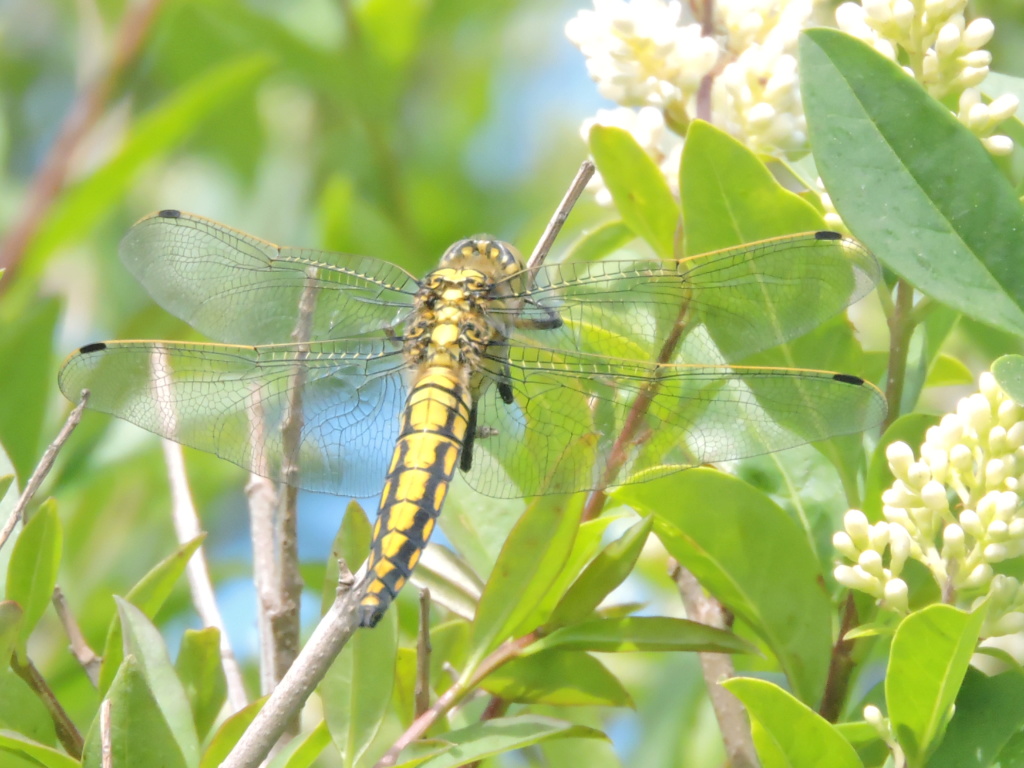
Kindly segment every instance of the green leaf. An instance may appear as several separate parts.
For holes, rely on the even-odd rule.
[[[891,424],[880,439],[871,458],[866,477],[862,510],[871,522],[879,522],[882,518],[881,494],[894,483],[895,477],[890,470],[886,456],[886,449],[893,443],[899,441],[907,443],[917,456],[927,430],[936,423],[936,417],[927,414],[911,413],[901,417]]]
[[[855,750],[831,724],[787,692],[767,681],[748,678],[732,678],[720,684],[739,699],[760,728],[754,730],[755,742],[765,768],[775,765],[791,768],[864,768]],[[767,755],[779,756],[779,762],[768,762]]]
[[[928,760],[928,768],[985,768],[995,763],[1001,750],[1024,725],[1024,675],[1018,668],[990,677],[973,668],[969,668],[957,697],[955,712],[942,741]]]
[[[189,560],[205,539],[205,534],[201,534],[192,540],[182,545],[152,568],[125,596],[124,600],[136,607],[149,619],[153,619],[170,595],[174,587],[185,570]],[[115,619],[109,627],[105,641],[102,664],[100,671],[99,688],[101,692],[106,690],[117,670],[124,652],[122,640],[122,629],[119,620]]]
[[[646,241],[660,258],[667,259],[679,256],[675,245],[680,216],[679,208],[660,169],[626,130],[595,124],[589,134],[590,149],[596,166],[602,177],[625,224],[638,236]]]
[[[757,649],[731,632],[688,620],[654,616],[628,617],[600,619],[572,625],[557,630],[527,648],[523,655],[553,648],[607,652],[666,651],[690,651],[724,653],[757,653]]]
[[[655,531],[671,555],[695,575],[704,587],[745,623],[768,645],[800,700],[816,704],[824,689],[831,653],[831,607],[821,583],[821,570],[804,532],[763,493],[735,478],[715,470],[696,468],[647,483],[620,488],[613,496],[644,514],[655,514]]]
[[[15,317],[0,317],[0,327],[4,327],[0,339],[0,381],[4,382],[6,389],[4,407],[0,409],[0,441],[6,448],[22,487],[30,476],[39,457],[42,439],[42,432],[49,404],[53,378],[51,354],[54,332],[61,308],[60,302],[51,298],[37,298]]]
[[[199,768],[218,768],[236,744],[261,709],[266,700],[264,697],[252,703],[224,720],[216,730],[205,751],[199,764]]]
[[[529,505],[507,539],[498,557],[480,600],[473,625],[470,656],[463,673],[464,678],[470,676],[480,660],[507,638],[510,632],[522,622],[559,574],[572,549],[583,508],[584,493],[571,496],[560,495],[541,497]]]
[[[30,759],[43,768],[80,768],[81,763],[58,750],[31,740],[19,733],[13,731],[0,729],[0,750],[4,751]]]
[[[599,661],[589,654],[572,651],[550,650],[511,660],[487,676],[480,685],[484,690],[509,702],[544,704],[554,706],[633,706],[632,699],[620,681]]]
[[[944,106],[927,95],[900,67],[865,44],[834,30],[815,29],[802,32],[799,45],[802,92],[810,138],[819,171],[832,200],[849,227],[885,264],[924,293],[986,323],[1017,333],[1024,333],[1024,274],[1019,267],[1019,232],[1024,231],[1024,214],[1015,192],[979,142]]]
[[[586,262],[597,261],[619,249],[634,239],[636,235],[631,228],[621,221],[604,222],[592,230],[587,231],[573,243],[566,257],[565,261]]]
[[[929,606],[906,617],[897,628],[893,639],[885,681],[886,702],[894,734],[905,754],[910,768],[925,765],[925,759],[941,738],[971,658],[976,648],[985,609],[968,614],[947,605],[938,604]]]
[[[966,364],[954,356],[942,353],[933,360],[927,374],[924,386],[929,387],[958,386],[969,385],[974,382],[974,374]]]
[[[778,236],[824,228],[824,220],[814,208],[794,193],[781,186],[754,153],[723,131],[703,121],[695,120],[690,124],[684,146],[680,171],[680,184],[685,234],[685,254],[693,255]]]
[[[994,361],[991,367],[992,373],[1000,387],[1019,405],[1024,404],[1024,356],[1015,355],[1005,355]]]
[[[628,529],[621,537],[611,543],[591,561],[560,600],[545,625],[551,628],[577,623],[590,615],[610,592],[623,582],[634,567],[651,530],[654,517],[648,516]]]
[[[159,768],[194,768],[198,761],[198,743],[194,753],[185,753],[157,698],[158,693],[151,687],[153,682],[144,669],[144,662],[130,655],[124,659],[107,693],[106,699],[110,700],[109,715],[111,766],[149,766],[154,764],[154,756],[159,756]],[[87,735],[82,765],[88,768],[101,768],[101,754],[100,719],[97,715]]]
[[[187,695],[170,661],[163,639],[156,628],[140,609],[123,599],[115,597],[121,622],[124,629],[126,660],[131,659],[135,670],[144,678],[146,689],[153,695],[155,703],[186,765],[193,766],[199,763],[200,748]]]
[[[56,742],[55,726],[53,720],[43,703],[41,696],[22,679],[10,669],[4,668],[0,673],[0,729],[8,729],[36,743],[52,745]],[[5,664],[11,659],[8,655],[5,659]]]
[[[398,645],[398,611],[387,611],[374,631],[357,631],[329,668],[318,688],[328,729],[346,768],[358,763],[377,734],[391,703],[395,674],[395,662]]]
[[[465,764],[526,747],[549,739],[566,738],[606,738],[603,733],[595,729],[537,715],[523,715],[517,717],[497,718],[439,735],[436,740],[448,743],[444,751],[426,760],[416,759],[400,763],[396,768],[456,768]]]
[[[280,750],[271,761],[268,768],[309,768],[331,742],[331,736],[326,723],[322,721],[310,733],[301,735],[295,738]]]
[[[208,627],[198,630],[186,629],[175,664],[175,669],[184,687],[189,700],[195,726],[200,739],[204,739],[212,727],[226,699],[227,685],[222,663],[220,643],[221,635],[217,627]]]
[[[136,120],[131,132],[115,157],[83,181],[71,188],[58,198],[27,250],[24,260],[26,264],[38,261],[65,243],[79,239],[109,217],[139,171],[149,162],[178,145],[205,120],[225,108],[238,93],[243,93],[267,72],[270,62],[266,56],[259,54],[235,59],[210,68],[174,93],[157,107]]]
[[[325,613],[335,600],[338,588],[338,578],[339,574],[338,559],[342,559],[351,572],[355,572],[368,554],[372,537],[372,526],[362,506],[353,499],[347,506],[336,536],[326,565],[321,604],[321,615]]]
[[[24,612],[19,603],[9,600],[0,601],[0,658],[6,666],[17,646],[21,633],[21,627],[23,620]]]
[[[483,587],[481,580],[462,558],[446,547],[435,544],[430,543],[412,575],[411,581],[417,589],[429,589],[432,603],[441,606],[467,621],[472,621]]]
[[[61,558],[63,534],[55,500],[47,499],[28,521],[16,541],[8,565],[6,588],[6,599],[16,602],[22,609],[23,614],[19,623],[18,652],[23,654],[29,636],[51,601]]]

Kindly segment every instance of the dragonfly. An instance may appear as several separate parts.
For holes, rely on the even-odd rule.
[[[358,610],[361,626],[373,627],[410,576],[436,524],[457,468],[477,492],[503,498],[592,491],[656,478],[697,465],[738,459],[871,428],[885,417],[885,399],[875,386],[854,375],[826,371],[745,366],[731,362],[800,337],[870,291],[880,279],[879,265],[862,244],[833,232],[807,232],[680,259],[611,259],[527,267],[513,246],[483,235],[458,241],[446,250],[437,268],[420,279],[388,261],[363,256],[279,246],[200,216],[169,209],[143,218],[130,229],[119,248],[122,261],[158,304],[216,342],[110,341],[85,345],[68,357],[59,372],[59,388],[73,402],[89,389],[88,407],[119,417],[159,435],[221,457],[260,475],[310,491],[381,499]]]

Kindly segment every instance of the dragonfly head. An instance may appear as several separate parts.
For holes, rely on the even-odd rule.
[[[497,281],[520,272],[524,267],[524,262],[516,248],[508,243],[482,235],[458,241],[446,250],[440,261],[440,268],[462,269],[478,271],[492,281]]]

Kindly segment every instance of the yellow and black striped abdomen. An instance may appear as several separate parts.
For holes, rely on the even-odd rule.
[[[445,367],[435,367],[424,370],[410,389],[398,439],[384,487],[367,567],[368,581],[360,607],[360,625],[370,627],[377,623],[392,600],[408,579],[431,534],[459,460],[468,425],[471,405],[469,393],[457,370]]]

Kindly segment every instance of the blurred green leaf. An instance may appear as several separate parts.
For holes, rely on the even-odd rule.
[[[498,557],[480,600],[473,626],[470,644],[470,658],[463,673],[464,677],[471,675],[479,662],[518,626],[558,575],[572,549],[583,508],[584,494],[566,497],[561,495],[541,497],[529,505],[507,539]]]
[[[246,707],[230,716],[221,723],[210,740],[199,764],[199,768],[218,768],[236,744],[262,707],[266,700],[265,697],[253,702]]]
[[[924,766],[928,755],[941,739],[952,714],[952,708],[978,642],[980,629],[984,616],[984,607],[969,614],[947,605],[937,604],[908,615],[899,625],[893,638],[885,682],[885,698],[894,735],[904,751],[909,768]]]
[[[1018,355],[1004,355],[993,362],[991,369],[992,373],[1000,387],[1019,405],[1024,404],[1024,356]]]
[[[4,385],[4,407],[0,409],[0,441],[6,449],[22,486],[27,481],[39,459],[42,440],[42,430],[53,387],[51,352],[55,327],[60,313],[61,303],[54,298],[37,298],[15,318],[0,317],[3,329],[0,333],[0,380]]]
[[[150,570],[137,584],[130,589],[124,599],[134,606],[140,609],[147,618],[153,619],[167,600],[187,566],[188,562],[205,539],[205,534],[201,534],[192,540],[182,545]],[[99,688],[101,692],[106,690],[117,670],[124,652],[122,640],[122,628],[119,620],[115,619],[110,625],[106,636],[100,673]]]
[[[59,197],[28,248],[24,259],[26,266],[38,263],[57,248],[71,241],[82,238],[105,220],[144,165],[174,148],[206,120],[229,103],[233,95],[240,92],[263,76],[269,68],[269,60],[264,54],[243,57],[215,67],[188,83],[158,106],[137,120],[118,154],[85,180],[72,187]]]
[[[153,766],[154,755],[159,757],[161,768],[195,768],[198,761],[198,743],[193,745],[194,753],[180,743],[174,730],[167,720],[158,698],[167,692],[152,690],[152,679],[144,669],[144,663],[133,655],[125,657],[107,693],[106,699],[110,701],[109,720],[111,755],[111,766]],[[86,737],[83,766],[98,768],[102,765],[101,753],[100,718],[97,714]]]
[[[312,731],[294,738],[278,752],[270,762],[268,768],[309,768],[331,742],[331,736],[326,723],[322,720]]]
[[[1024,332],[1024,274],[1019,268],[1018,232],[1024,231],[1024,217],[1018,197],[975,136],[952,115],[947,107],[934,100],[896,64],[874,51],[866,44],[834,30],[816,29],[803,32],[799,43],[802,92],[811,143],[822,179],[833,201],[850,229],[889,266],[924,293],[984,322],[1019,334]]]
[[[398,610],[386,611],[378,625],[371,631],[357,631],[331,665],[318,688],[327,726],[346,768],[356,765],[361,759],[380,729],[391,702],[395,673],[395,662],[398,645]]]
[[[0,658],[6,666],[17,646],[24,614],[22,607],[17,602],[10,600],[0,601]]]
[[[935,751],[928,759],[928,768],[984,768],[996,764],[1001,750],[1024,725],[1024,675],[1018,668],[990,677],[976,669],[969,668],[956,699],[955,710],[944,737]]]
[[[612,542],[593,559],[561,598],[545,625],[550,629],[579,622],[590,615],[610,592],[622,583],[633,569],[651,530],[654,517],[648,516],[628,529],[620,538]]]
[[[670,651],[692,651],[722,653],[756,653],[757,649],[731,632],[684,619],[654,616],[641,616],[592,620],[559,629],[544,637],[526,649],[525,654],[553,648],[607,652]]]
[[[34,765],[42,766],[44,768],[80,768],[81,763],[58,750],[39,743],[18,733],[7,730],[0,730],[0,750],[10,755],[22,755]],[[19,764],[10,766],[12,768],[18,768]]]
[[[186,629],[175,664],[175,670],[185,689],[193,716],[195,727],[200,740],[205,739],[220,712],[227,697],[227,684],[222,663],[220,643],[221,635],[217,627],[206,627],[199,630]]]
[[[199,761],[200,749],[189,701],[183,686],[171,664],[163,639],[156,628],[139,608],[122,598],[115,598],[125,639],[126,660],[143,677],[146,690],[151,693],[173,740],[186,765],[195,766]],[[115,695],[111,694],[111,700],[115,703]],[[149,754],[163,754],[157,750]]]
[[[16,602],[24,612],[19,622],[19,635],[17,643],[17,653],[23,654],[29,636],[50,604],[56,582],[63,544],[62,528],[54,499],[47,499],[28,520],[15,542],[8,566],[6,586],[6,599]]]
[[[487,676],[480,685],[484,690],[509,702],[544,704],[555,706],[633,706],[632,699],[620,681],[599,661],[588,654],[574,651],[550,650],[510,660]]]
[[[853,748],[830,723],[784,690],[766,681],[749,678],[732,678],[720,684],[739,699],[760,728],[754,728],[754,739],[764,768],[849,768],[864,768]],[[772,760],[765,759],[771,754]]]
[[[595,729],[551,718],[534,715],[523,715],[518,717],[496,718],[438,735],[436,739],[448,745],[444,752],[426,760],[419,759],[399,763],[396,768],[456,768],[464,764],[526,747],[548,739],[567,738],[606,738],[601,732]],[[435,745],[427,743],[424,747],[431,748]]]
[[[677,229],[680,225],[680,212],[661,171],[627,131],[618,128],[596,125],[590,131],[589,142],[594,162],[606,185],[624,222],[638,236],[646,240],[660,258],[668,259],[680,256],[675,246]]]
[[[824,220],[814,208],[794,193],[781,186],[754,153],[723,131],[701,120],[694,120],[688,128],[680,169],[680,185],[685,233],[685,254],[694,255],[787,234],[824,229]]]
[[[40,745],[54,745],[56,741],[54,722],[42,701],[39,692],[33,690],[26,682],[5,666],[0,673],[0,728],[16,732],[20,735]],[[9,662],[11,656],[6,656],[4,662]]]
[[[353,499],[347,506],[336,536],[326,565],[321,603],[321,616],[325,613],[336,598],[338,587],[339,568],[338,559],[342,559],[351,572],[356,572],[369,552],[372,535],[372,526],[362,506]]]
[[[763,493],[737,479],[713,469],[696,468],[644,484],[622,487],[613,496],[644,514],[655,514],[655,531],[671,555],[695,575],[702,585],[731,611],[747,623],[770,648],[800,700],[817,704],[824,688],[831,654],[832,608],[822,586],[820,568],[804,532]]]
[[[949,354],[939,354],[932,362],[925,381],[925,387],[960,386],[969,385],[974,382],[974,374],[964,362]]]
[[[586,262],[597,261],[609,255],[635,239],[636,235],[631,228],[621,221],[612,221],[603,223],[593,229],[586,232],[573,243],[566,257],[565,261]]]

